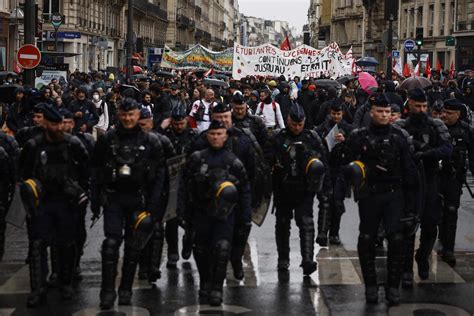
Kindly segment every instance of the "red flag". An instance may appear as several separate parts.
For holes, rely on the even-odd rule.
[[[426,63],[425,69],[425,73],[426,77],[430,79],[432,77],[431,70],[430,61],[428,56]]]
[[[405,63],[403,71],[403,76],[406,77],[410,77],[411,73],[410,69],[408,65],[408,63]]]
[[[213,68],[211,68],[206,72],[205,72],[203,76],[206,77],[208,77],[214,74],[215,72]]]
[[[280,47],[281,50],[287,51],[291,50],[291,46],[290,41],[287,35],[285,39],[281,44]]]
[[[454,78],[454,63],[452,62],[450,67],[449,76],[450,80]]]
[[[436,67],[437,72],[441,73],[442,68],[441,65],[439,58],[437,61],[437,69]]]

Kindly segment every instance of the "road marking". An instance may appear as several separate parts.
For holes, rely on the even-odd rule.
[[[316,315],[327,316],[325,315],[330,315],[329,309],[326,303],[320,288],[318,287],[316,288],[311,288],[310,290],[310,294],[314,309],[316,313]]]
[[[0,288],[0,294],[19,294],[30,293],[29,270],[29,265],[25,265],[19,270],[3,284]]]
[[[189,306],[181,308],[175,312],[174,316],[185,316],[200,315],[200,314],[213,315],[209,312],[215,311],[218,312],[217,315],[223,315],[223,313],[241,314],[253,311],[244,307],[232,305],[227,305],[223,304],[222,306],[214,307],[207,305],[199,305]]]
[[[314,273],[310,276],[313,282],[318,285],[339,285],[362,284],[361,280],[354,266],[353,261],[355,258],[347,256],[347,251],[342,247],[331,247],[327,249],[320,248],[320,249],[316,257],[318,264],[318,268],[317,273]]]
[[[246,248],[244,252],[243,261],[244,279],[241,281],[236,280],[233,276],[233,272],[230,262],[228,266],[226,279],[225,286],[230,287],[258,287],[260,284],[260,280],[258,254],[257,242],[254,238],[248,241]]]

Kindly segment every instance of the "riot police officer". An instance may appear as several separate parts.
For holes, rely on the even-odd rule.
[[[331,179],[332,189],[332,199],[330,199],[331,206],[329,210],[331,214],[326,214],[320,211],[318,215],[318,233],[317,242],[322,246],[327,246],[328,239],[327,236],[329,231],[329,240],[330,244],[335,245],[341,244],[339,233],[340,224],[342,215],[345,211],[344,201],[346,194],[346,184],[341,167],[344,163],[345,159],[344,154],[345,144],[345,140],[352,130],[352,126],[345,121],[343,117],[344,113],[344,109],[342,103],[339,99],[334,99],[329,106],[329,114],[325,121],[315,129],[324,140],[337,124],[338,133],[330,135],[335,139],[328,141],[337,143],[329,151],[328,159],[329,169],[329,174]]]
[[[120,103],[118,114],[120,123],[116,130],[110,130],[98,140],[95,148],[92,162],[93,188],[91,192],[91,210],[97,217],[102,206],[104,210],[104,227],[105,239],[102,245],[102,281],[100,297],[102,309],[108,309],[112,307],[116,298],[115,283],[120,244],[125,239],[124,256],[121,283],[119,289],[119,305],[130,305],[132,297],[132,286],[140,253],[152,234],[154,224],[159,222],[163,215],[160,208],[165,178],[165,170],[163,148],[157,136],[151,133],[145,133],[138,124],[140,113],[137,102],[131,98],[127,98]]]
[[[5,218],[12,201],[14,195],[17,175],[17,170],[16,166],[19,153],[18,145],[14,138],[6,134],[2,131],[0,131],[0,260],[1,262],[4,254],[6,223]]]
[[[181,206],[185,211],[185,221],[191,221],[195,231],[194,246],[193,252],[200,277],[200,287],[199,294],[202,304],[206,301],[212,306],[218,306],[222,304],[223,282],[226,276],[227,264],[231,254],[231,246],[237,217],[250,217],[251,210],[250,206],[251,200],[250,187],[246,171],[241,161],[231,151],[226,148],[225,143],[229,137],[225,124],[216,120],[212,121],[206,134],[208,144],[206,148],[192,153],[187,163],[184,176],[186,185],[182,186],[181,190],[185,196],[184,201],[179,202],[189,203],[192,207]],[[233,208],[238,208],[239,215]]]
[[[275,233],[278,255],[278,271],[287,274],[290,262],[289,257],[290,251],[289,246],[290,228],[294,210],[294,218],[299,229],[303,274],[309,275],[318,269],[314,258],[314,248],[315,232],[313,218],[313,203],[316,192],[318,195],[320,212],[328,212],[329,206],[329,195],[330,191],[329,178],[324,179],[327,166],[327,155],[326,150],[319,136],[315,131],[304,129],[306,116],[303,109],[298,103],[293,103],[287,120],[287,127],[275,133],[273,141],[272,152],[273,179],[274,201],[276,209],[276,216]]]
[[[378,299],[377,279],[375,267],[375,246],[379,223],[383,222],[388,241],[387,270],[387,282],[386,297],[390,305],[398,305],[400,298],[399,292],[401,271],[403,261],[404,229],[403,220],[417,209],[415,194],[418,183],[417,170],[414,160],[412,146],[407,132],[398,127],[390,125],[391,111],[389,98],[383,94],[376,95],[370,110],[371,122],[369,126],[354,130],[347,141],[348,155],[349,159],[354,161],[347,167],[348,174],[354,188],[355,200],[358,201],[360,221],[358,243],[357,248],[365,286],[366,303],[377,303]]]
[[[451,139],[446,125],[440,120],[431,118],[427,114],[428,107],[426,93],[421,89],[415,89],[409,92],[408,106],[409,110],[408,118],[404,120],[399,120],[395,123],[407,131],[413,139],[413,143],[415,150],[415,156],[420,163],[419,169],[422,174],[422,187],[424,192],[422,193],[424,202],[421,211],[421,227],[420,244],[415,257],[418,267],[418,274],[423,281],[429,277],[429,257],[432,251],[438,232],[437,226],[440,221],[442,216],[441,203],[439,195],[439,161],[450,157],[452,150]],[[406,258],[403,269],[402,282],[402,286],[408,288],[412,287],[413,279],[413,261],[414,241],[415,237],[414,235],[407,239],[407,244],[404,249]]]
[[[59,276],[61,284],[61,292],[63,299],[72,299],[73,290],[71,285],[77,252],[76,243],[77,224],[80,216],[80,209],[87,204],[88,176],[88,157],[87,152],[79,139],[63,131],[63,118],[56,108],[49,104],[45,104],[43,108],[45,132],[31,139],[27,142],[21,153],[19,164],[23,181],[20,191],[24,205],[30,219],[30,280],[32,292],[28,297],[27,307],[35,307],[43,303],[46,297],[45,282],[48,270],[47,265],[46,246],[51,244],[53,237],[58,254]]]
[[[171,140],[177,155],[182,155],[187,153],[191,142],[197,135],[197,131],[194,129],[188,126],[186,110],[186,105],[182,103],[175,107],[174,107],[171,113],[170,125],[159,131],[166,136]],[[178,245],[178,218],[167,220],[165,234],[168,247],[168,262],[170,267],[176,266],[176,262],[179,258]],[[192,247],[192,232],[190,226],[183,238],[182,258],[189,259],[191,255]]]
[[[227,129],[229,139],[226,143],[226,147],[240,159],[244,165],[251,184],[252,194],[252,206],[256,205],[258,202],[254,193],[256,188],[255,181],[262,178],[264,175],[257,175],[257,172],[264,171],[256,165],[258,161],[256,150],[261,151],[257,142],[253,134],[248,130],[244,129],[242,130],[232,126],[232,116],[230,106],[219,103],[212,108],[211,119],[222,122]],[[250,232],[252,219],[250,215],[237,208],[235,221],[234,236],[232,239],[232,251],[230,259],[232,266],[235,278],[239,280],[244,278],[242,259]],[[198,136],[192,143],[190,149],[191,152],[205,148],[207,145],[207,132],[205,131]]]
[[[239,93],[235,93],[232,98],[232,121],[234,126],[241,129],[247,128],[253,133],[259,144],[261,148],[265,148],[267,141],[268,134],[266,129],[265,124],[262,118],[248,113],[248,107],[244,100],[243,94]]]
[[[474,128],[464,121],[467,112],[467,108],[462,102],[457,99],[449,99],[444,101],[444,108],[441,116],[448,129],[451,136],[453,147],[453,152],[451,158],[443,160],[440,175],[443,180],[440,184],[440,191],[443,201],[443,219],[440,228],[440,238],[442,245],[442,260],[454,267],[456,263],[456,259],[454,255],[454,249],[457,225],[458,213],[463,184],[466,180],[466,172],[468,168],[474,175]],[[465,164],[468,159],[468,165]]]
[[[25,145],[28,140],[34,137],[43,133],[44,132],[43,123],[43,108],[46,103],[37,103],[33,109],[32,126],[24,127],[19,130],[18,131],[15,136],[16,140],[21,148]]]

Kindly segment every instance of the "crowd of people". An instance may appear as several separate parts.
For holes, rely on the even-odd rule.
[[[272,204],[276,211],[275,237],[278,256],[277,273],[288,274],[290,261],[290,230],[293,217],[299,229],[302,271],[306,277],[318,269],[314,254],[314,242],[323,247],[340,245],[340,222],[345,210],[344,201],[351,187],[359,208],[360,219],[358,249],[368,304],[378,302],[378,284],[375,269],[375,249],[387,240],[387,278],[385,295],[390,304],[400,304],[399,288],[413,287],[413,259],[417,262],[420,279],[428,279],[430,270],[429,257],[438,238],[441,245],[439,256],[451,266],[457,264],[454,252],[458,209],[467,170],[474,171],[474,130],[471,124],[471,112],[474,108],[474,71],[467,71],[446,82],[432,77],[430,85],[402,89],[404,78],[387,79],[383,73],[376,74],[378,87],[362,88],[356,76],[322,84],[313,78],[249,77],[237,81],[223,75],[221,80],[204,78],[197,73],[145,73],[123,84],[112,75],[72,73],[66,82],[55,79],[39,90],[16,83],[12,103],[1,103],[0,164],[1,181],[0,192],[0,259],[4,253],[6,216],[18,184],[26,215],[31,291],[26,305],[36,308],[46,301],[48,287],[58,286],[65,301],[74,298],[73,282],[81,281],[80,261],[87,236],[86,222],[87,210],[91,209],[94,223],[103,213],[105,238],[101,252],[102,260],[101,309],[111,309],[117,298],[116,280],[120,245],[124,242],[124,256],[118,298],[119,305],[132,304],[132,285],[138,267],[138,277],[152,283],[160,278],[164,242],[168,243],[167,268],[175,268],[180,257],[178,227],[185,229],[181,254],[185,261],[193,254],[200,275],[199,301],[216,306],[221,305],[228,261],[232,266],[234,277],[239,280],[245,278],[242,259],[253,221],[264,218]],[[177,184],[172,184],[170,171],[176,158],[182,158]],[[316,231],[313,218],[315,197],[319,202]],[[420,245],[415,254],[415,237],[421,224]],[[48,257],[51,262],[51,274],[48,268]]]

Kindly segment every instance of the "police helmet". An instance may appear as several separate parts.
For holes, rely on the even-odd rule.
[[[359,190],[364,186],[366,177],[366,168],[365,164],[360,161],[354,161],[345,167],[344,173],[345,177],[351,184],[354,190]]]
[[[20,194],[23,204],[28,216],[32,217],[36,215],[42,195],[42,185],[37,179],[33,178],[32,179],[28,179],[24,181],[24,182],[20,184]]]
[[[317,158],[310,158],[306,164],[305,169],[305,174],[307,182],[308,188],[311,191],[315,192],[319,192],[322,188],[324,178],[326,169],[323,163]]]
[[[238,201],[238,191],[236,187],[232,182],[228,181],[218,181],[214,187],[214,203],[213,208],[214,214],[212,214],[214,218],[224,219],[232,212]]]
[[[135,212],[133,215],[133,237],[131,241],[131,248],[138,250],[142,250],[145,246],[150,238],[153,232],[153,228],[154,224],[152,218],[151,213],[144,211],[139,212]]]

